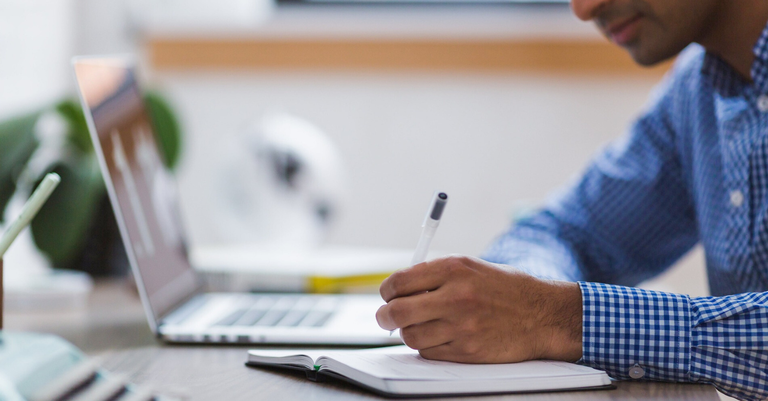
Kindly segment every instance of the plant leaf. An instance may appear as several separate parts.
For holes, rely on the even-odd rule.
[[[95,156],[91,155],[77,158],[73,161],[60,163],[49,169],[61,175],[61,182],[31,224],[33,237],[39,249],[45,253],[56,267],[66,267],[83,249],[88,232],[96,215],[101,198],[105,192],[104,185]]]
[[[165,99],[156,92],[146,92],[144,99],[147,111],[152,122],[160,152],[163,156],[164,163],[168,169],[173,170],[178,163],[181,151],[181,136],[179,124],[171,108]]]
[[[74,147],[83,153],[90,154],[94,150],[93,145],[83,111],[79,102],[73,99],[67,99],[62,101],[55,106],[56,111],[66,120],[68,126],[67,139]]]
[[[34,134],[34,128],[40,114],[36,112],[0,122],[0,222],[3,222],[3,212],[16,189],[16,182],[19,175],[39,144]]]

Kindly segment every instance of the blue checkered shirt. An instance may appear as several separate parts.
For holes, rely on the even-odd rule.
[[[521,221],[496,240],[483,257],[489,261],[514,266],[538,276],[579,282],[583,298],[583,364],[607,371],[613,378],[711,383],[726,394],[742,399],[766,399],[768,395],[768,186],[768,26],[753,49],[756,57],[751,70],[752,83],[746,82],[724,61],[693,44],[679,56],[674,68],[655,91],[644,113],[634,123],[625,136],[603,150],[569,188],[550,199],[541,211]],[[663,272],[696,244],[703,243],[712,297],[696,298],[629,287]]]

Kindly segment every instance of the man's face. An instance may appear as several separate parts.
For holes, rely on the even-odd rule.
[[[579,18],[586,21],[593,20],[597,26],[608,39],[627,50],[635,61],[642,65],[651,65],[667,59],[677,54],[690,43],[699,41],[706,36],[716,18],[718,5],[721,0],[571,0],[572,9]]]

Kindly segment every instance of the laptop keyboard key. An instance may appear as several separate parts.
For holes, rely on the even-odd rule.
[[[253,325],[258,326],[273,326],[277,324],[288,312],[288,310],[282,309],[274,309],[269,311],[260,319]]]
[[[309,310],[315,307],[318,303],[318,297],[314,296],[301,296],[297,301],[293,307],[294,309]]]
[[[313,325],[313,327],[323,327],[331,317],[334,314],[331,312],[325,312]]]
[[[237,326],[250,326],[254,324],[266,314],[267,310],[261,309],[251,309],[244,314],[237,322],[232,325]]]
[[[276,301],[276,297],[272,296],[259,296],[257,301],[254,303],[253,308],[260,309],[265,309],[263,310],[269,309],[273,307]]]
[[[243,316],[246,313],[247,309],[239,309],[214,324],[216,326],[230,326]]]
[[[301,322],[308,313],[308,310],[292,310],[286,314],[284,318],[279,321],[276,325],[279,326],[295,327]]]
[[[333,312],[325,311],[310,311],[303,320],[299,322],[298,326],[307,327],[323,327],[333,314]]]
[[[295,296],[285,296],[287,297],[282,297],[277,300],[272,308],[273,309],[279,309],[288,310],[294,307],[299,298]]]

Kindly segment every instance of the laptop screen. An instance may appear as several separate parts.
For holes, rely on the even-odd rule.
[[[78,87],[94,145],[127,253],[147,312],[151,314],[150,325],[156,331],[156,322],[175,305],[195,292],[198,286],[187,256],[184,236],[178,213],[176,184],[171,174],[165,167],[157,147],[153,128],[144,105],[142,94],[137,84],[133,62],[126,58],[76,58],[74,64]]]

